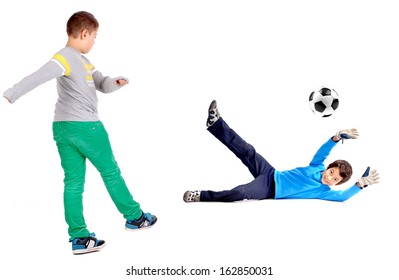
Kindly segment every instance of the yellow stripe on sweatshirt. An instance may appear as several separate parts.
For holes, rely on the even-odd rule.
[[[64,68],[65,70],[65,74],[63,75],[68,76],[69,76],[71,71],[70,65],[69,64],[65,58],[61,55],[60,54],[56,54],[53,56],[53,60],[54,59],[61,63],[61,64]]]

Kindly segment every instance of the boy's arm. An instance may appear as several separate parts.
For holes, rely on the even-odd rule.
[[[310,165],[318,165],[323,164],[324,160],[327,158],[330,153],[332,149],[332,148],[336,146],[337,142],[334,141],[333,138],[329,138],[327,142],[322,145],[318,150],[310,163]]]
[[[358,182],[351,187],[345,190],[341,191],[337,191],[331,190],[327,192],[320,196],[320,199],[335,201],[339,201],[342,202],[348,199],[354,195],[358,193],[363,189],[369,185],[375,184],[379,182],[379,173],[375,170],[370,171],[370,167],[368,167],[362,176],[358,181]]]
[[[115,78],[111,78],[108,76],[104,77],[100,71],[94,69],[93,74],[93,79],[97,90],[104,93],[110,93],[119,89],[123,86],[127,84],[128,84],[129,80],[125,77],[121,76]]]
[[[53,61],[49,61],[43,66],[40,69],[26,77],[12,87],[7,90],[3,93],[3,97],[7,99],[11,103],[13,103],[19,98],[28,92],[32,90],[42,84],[48,81],[58,77],[62,76],[64,71],[58,64]]]
[[[338,132],[332,137],[324,144],[322,145],[316,153],[311,162],[310,165],[318,165],[322,164],[327,157],[331,151],[334,146],[341,140],[346,139],[356,139],[359,135],[356,129],[346,129]]]
[[[355,184],[349,188],[345,190],[341,190],[337,191],[335,190],[331,190],[322,194],[320,197],[320,199],[332,201],[335,201],[342,202],[350,198],[361,191],[362,189],[357,186],[357,184]]]

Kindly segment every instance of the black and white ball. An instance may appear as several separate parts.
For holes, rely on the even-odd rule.
[[[309,97],[309,104],[311,109],[317,116],[324,117],[328,117],[332,115],[337,109],[339,105],[339,97],[337,92],[333,89],[325,87],[320,87],[312,92]]]

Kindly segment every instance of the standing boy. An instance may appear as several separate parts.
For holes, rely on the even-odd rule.
[[[363,176],[357,183],[343,191],[330,189],[332,186],[341,184],[349,180],[352,174],[352,167],[346,160],[337,160],[330,164],[325,169],[324,162],[332,149],[342,139],[354,139],[358,137],[358,133],[356,129],[350,129],[341,131],[327,141],[317,152],[308,166],[285,171],[278,171],[265,159],[261,155],[257,153],[253,146],[244,141],[234,130],[230,128],[220,115],[218,110],[216,101],[213,101],[210,106],[208,112],[207,126],[209,131],[237,156],[247,167],[253,176],[254,180],[246,184],[238,186],[230,190],[216,191],[209,190],[197,191],[186,191],[183,197],[184,202],[231,202],[249,199],[318,199],[336,201],[344,201],[348,199],[359,192],[368,185],[378,183],[378,173],[374,169],[369,175],[369,167]]]
[[[108,192],[117,208],[126,220],[125,226],[126,230],[135,230],[151,226],[157,221],[156,216],[143,212],[139,204],[134,200],[125,183],[113,154],[106,129],[98,117],[97,106],[98,101],[96,91],[107,93],[115,91],[128,83],[128,79],[124,77],[111,78],[98,71],[83,54],[87,54],[93,47],[99,26],[98,22],[92,14],[84,11],[80,11],[72,15],[67,22],[67,32],[68,38],[67,45],[53,56],[51,60],[34,73],[25,78],[11,88],[4,92],[3,96],[12,104],[19,98],[39,85],[55,78],[57,82],[58,99],[55,108],[55,113],[53,125],[53,134],[61,160],[61,164],[64,171],[64,200],[65,218],[68,225],[69,240],[72,244],[72,253],[78,254],[101,250],[105,245],[105,241],[97,239],[94,233],[90,233],[87,229],[83,214],[82,196],[84,188],[86,165],[86,158],[94,165],[101,175]]]

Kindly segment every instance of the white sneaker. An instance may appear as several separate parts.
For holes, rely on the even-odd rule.
[[[219,110],[218,112],[217,104],[216,100],[213,100],[210,105],[208,110],[207,127],[209,127],[213,125],[220,117]]]
[[[183,200],[186,202],[200,202],[200,191],[187,191],[184,193]]]

